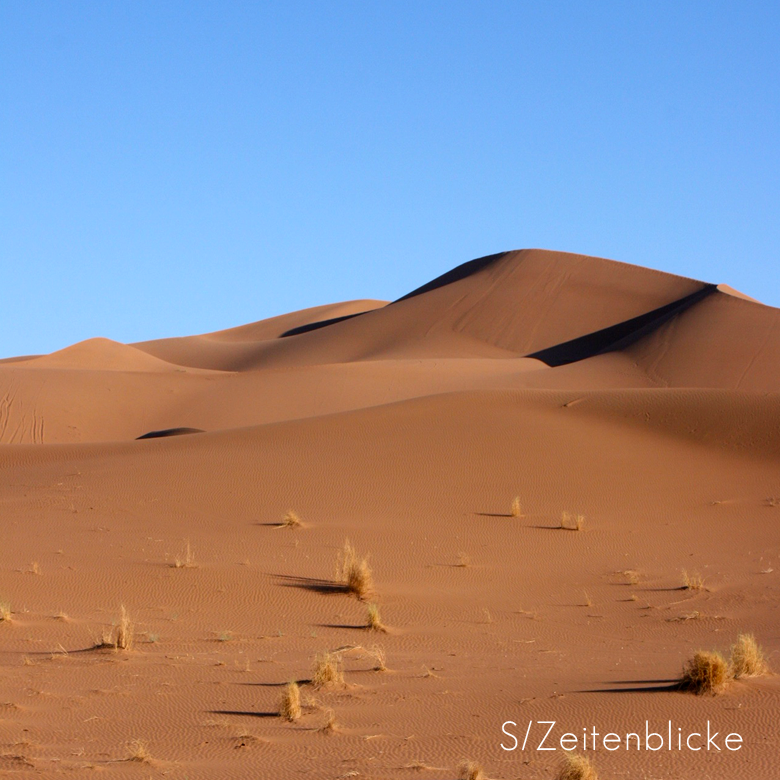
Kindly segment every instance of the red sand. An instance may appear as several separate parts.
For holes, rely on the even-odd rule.
[[[461,758],[479,760],[490,778],[553,778],[563,751],[502,751],[502,722],[516,720],[521,743],[527,721],[556,721],[555,732],[637,732],[646,726],[719,730],[721,752],[589,750],[602,778],[780,778],[777,760],[780,684],[774,676],[735,681],[721,697],[697,696],[671,688],[686,658],[699,648],[727,650],[741,632],[754,633],[776,668],[780,668],[780,322],[779,311],[726,288],[602,259],[527,249],[475,261],[393,304],[367,300],[324,306],[212,334],[127,345],[96,338],[49,355],[0,361],[0,498],[7,536],[0,549],[0,601],[10,604],[11,620],[0,622],[0,769],[20,776],[273,777],[455,778]],[[386,634],[365,631],[366,604],[347,594],[327,592],[345,537],[369,557]],[[309,679],[314,655],[341,648],[347,687],[321,691],[303,685],[304,715],[292,724],[275,715],[283,683]],[[132,651],[92,650],[125,604],[136,625]],[[147,432],[182,427],[206,432],[138,441]],[[131,740],[146,742],[151,762],[126,761]],[[706,590],[682,590],[682,569],[703,575]],[[586,517],[579,533],[559,529],[563,511]],[[305,526],[294,530],[276,527],[288,508],[298,512]],[[377,672],[367,648],[383,646],[389,671]],[[733,731],[744,737],[740,751],[726,751],[722,738]],[[330,710],[336,714],[337,733],[319,732]],[[194,566],[175,568],[189,540]],[[520,496],[521,517],[509,514],[513,497]]]

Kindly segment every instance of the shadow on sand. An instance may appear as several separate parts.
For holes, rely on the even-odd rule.
[[[332,580],[321,579],[279,574],[273,575],[283,581],[283,586],[302,589],[324,594],[344,594],[349,592],[346,585]]]
[[[259,718],[279,718],[280,716],[278,712],[266,712],[244,711],[222,710],[211,710],[206,712],[210,714],[240,716],[245,716]]]
[[[608,693],[612,694],[621,693],[662,693],[675,692],[681,690],[681,683],[679,679],[645,679],[643,680],[623,680],[610,682],[604,684],[612,686],[617,685],[629,687],[613,688],[614,687],[605,688],[601,688],[578,691],[581,693]]]

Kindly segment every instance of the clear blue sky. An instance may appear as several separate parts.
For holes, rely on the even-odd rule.
[[[780,305],[780,11],[778,2],[431,2],[145,2],[0,0],[0,266],[4,288],[0,310],[0,356],[47,352],[98,334],[124,342],[215,330],[322,303],[362,297],[394,299],[463,261],[501,250],[534,246],[599,255],[730,285],[773,305]]]

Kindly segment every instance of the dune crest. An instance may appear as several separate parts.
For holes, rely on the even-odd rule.
[[[23,366],[27,368],[41,368],[100,371],[150,372],[162,372],[174,371],[176,367],[162,360],[133,347],[105,338],[96,337],[75,344],[50,354],[37,357],[24,361]]]

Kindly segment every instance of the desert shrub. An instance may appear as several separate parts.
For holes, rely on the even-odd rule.
[[[459,766],[459,780],[486,780],[486,777],[482,768],[478,763],[470,760],[466,760]]]
[[[682,570],[682,589],[687,590],[704,590],[704,578],[697,572],[690,573],[686,570]]]
[[[344,677],[340,659],[338,655],[327,651],[315,657],[312,678],[312,684],[318,688],[344,684]]]
[[[132,648],[134,632],[134,625],[124,605],[122,605],[119,620],[114,630],[113,639],[114,647],[118,650],[129,650]]]
[[[386,628],[381,620],[378,605],[374,603],[370,603],[367,607],[367,629],[380,632],[386,632]]]
[[[598,780],[597,774],[590,760],[584,756],[576,754],[569,754],[564,758],[564,762],[557,776],[556,780]]]
[[[285,686],[280,699],[279,710],[280,716],[288,721],[292,722],[300,718],[302,714],[301,703],[300,689],[296,681],[291,681]]]
[[[578,514],[572,514],[564,510],[561,517],[561,523],[560,528],[565,530],[578,531],[583,529],[585,521],[584,515]]]
[[[337,563],[337,579],[344,585],[346,590],[361,599],[366,598],[373,590],[373,583],[372,572],[367,557],[359,557],[349,540],[346,540],[344,546]]]
[[[290,528],[292,529],[301,527],[303,524],[301,519],[296,512],[292,510],[288,510],[285,514],[282,520],[281,525],[283,527]]]
[[[714,694],[722,692],[731,677],[729,665],[720,653],[713,651],[698,651],[685,664],[680,682],[682,688],[698,694]]]
[[[740,634],[731,649],[731,668],[734,678],[762,676],[768,674],[769,668],[762,650],[757,643],[755,637],[751,634]]]

